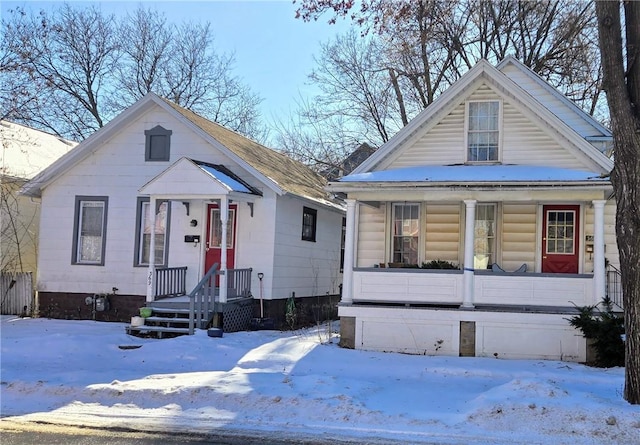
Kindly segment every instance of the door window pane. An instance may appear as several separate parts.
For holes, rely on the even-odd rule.
[[[575,211],[547,211],[546,253],[551,254],[574,254],[575,246],[574,234],[575,230],[574,224],[575,216]]]
[[[211,209],[210,221],[211,219],[209,239],[211,248],[221,248],[222,238],[222,224],[220,216],[220,209]],[[227,234],[227,248],[229,249],[233,247],[234,243],[233,222],[235,217],[235,209],[228,209]]]

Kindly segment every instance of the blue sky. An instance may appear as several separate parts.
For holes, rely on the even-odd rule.
[[[239,77],[264,99],[261,108],[263,118],[268,121],[277,118],[284,120],[296,109],[295,101],[299,97],[312,95],[314,91],[307,83],[307,76],[314,67],[313,56],[319,54],[320,44],[340,32],[347,31],[349,23],[341,21],[336,25],[327,24],[328,16],[317,22],[307,23],[294,18],[296,6],[290,0],[274,1],[232,1],[212,0],[190,1],[120,1],[109,0],[90,2],[100,4],[104,12],[119,14],[134,10],[140,4],[165,12],[168,19],[180,23],[184,21],[210,22],[215,36],[215,46],[219,52],[234,52],[236,61],[234,73]],[[24,6],[35,11],[52,8],[63,2],[56,1],[2,1],[0,5],[2,15],[13,6]],[[88,2],[70,1],[74,4],[87,4]]]

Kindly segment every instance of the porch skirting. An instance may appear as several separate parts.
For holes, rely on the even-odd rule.
[[[346,304],[339,306],[338,310],[341,321],[341,346],[358,349],[426,355],[493,357],[507,359],[538,359],[586,362],[587,343],[581,332],[570,326],[567,320],[572,315],[569,307],[565,313],[558,309],[547,311],[517,311],[495,307],[470,310],[442,307],[416,307]]]

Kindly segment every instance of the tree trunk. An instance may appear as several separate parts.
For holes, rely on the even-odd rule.
[[[609,106],[614,140],[614,168],[611,174],[617,205],[616,222],[616,234],[620,257],[620,267],[622,275],[622,287],[624,299],[626,343],[625,356],[625,380],[624,397],[630,404],[640,404],[640,105],[638,101],[640,92],[640,2],[625,2],[626,41],[627,61],[625,70],[623,55],[620,3],[611,1],[597,1],[596,5],[603,76],[603,84]]]

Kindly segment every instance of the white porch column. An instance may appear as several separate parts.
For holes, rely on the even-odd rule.
[[[465,217],[465,235],[463,273],[463,297],[462,308],[474,308],[474,249],[475,227],[475,216],[476,200],[464,200],[466,208]]]
[[[346,199],[347,208],[345,234],[345,243],[342,292],[341,303],[346,304],[352,304],[353,300],[353,270],[355,254],[355,231],[356,209],[356,200],[352,199]]]
[[[153,302],[155,294],[155,281],[154,277],[155,273],[155,234],[157,219],[156,203],[157,202],[155,197],[151,196],[149,204],[150,233],[149,250],[149,262],[148,269],[146,302]],[[141,238],[140,243],[144,242]]]
[[[594,287],[593,292],[594,304],[600,303],[606,294],[606,288],[605,254],[604,227],[604,207],[607,200],[593,200],[594,212],[594,245],[593,262],[594,272],[593,283]]]
[[[220,201],[221,236],[221,254],[220,271],[224,272],[220,276],[219,285],[220,283],[220,303],[227,303],[227,239],[228,235],[227,230],[229,206],[228,205],[228,198],[225,194]]]

